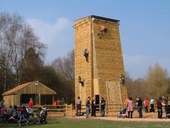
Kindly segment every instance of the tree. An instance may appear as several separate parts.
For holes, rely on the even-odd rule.
[[[143,78],[139,78],[135,80],[134,81],[133,85],[134,83],[134,89],[135,99],[139,96],[143,101],[146,97],[145,88],[146,84],[145,86],[145,80]]]
[[[41,76],[38,80],[49,87],[57,92],[58,95],[58,91],[60,87],[59,84],[60,86],[60,81],[58,76],[55,70],[52,66],[48,65],[44,66],[43,67],[41,70],[40,75]]]
[[[14,61],[16,56],[17,55],[13,54],[16,49],[15,49],[17,38],[18,40],[18,34],[21,30],[20,21],[21,23],[21,17],[17,15],[10,16],[8,13],[1,13],[0,16],[0,33],[1,51],[1,66],[2,72],[1,72],[4,77],[3,81],[4,83],[4,91],[6,91],[7,87],[7,82],[8,84],[7,77],[12,71],[12,61]]]
[[[70,53],[69,51],[66,57],[63,57],[63,59],[59,58],[55,59],[52,63],[52,68],[53,66],[57,74],[59,81],[60,85],[59,83],[58,88],[59,86],[58,91],[58,95],[60,98],[63,97],[67,100],[68,103],[70,103],[74,101],[74,92],[75,94],[74,89],[74,51],[71,51]]]
[[[35,49],[31,48],[29,48],[25,53],[24,59],[22,61],[20,66],[19,66],[21,70],[18,75],[23,77],[24,76],[23,80],[22,78],[22,82],[25,82],[23,83],[31,81],[38,80],[41,78],[41,71],[43,68],[43,64],[44,64],[40,57],[39,58],[39,54],[35,52]]]
[[[147,95],[148,93],[148,97],[151,97],[149,98],[153,97],[157,99],[158,98],[161,96],[169,94],[168,93],[168,85],[169,87],[168,79],[168,75],[167,70],[162,68],[157,62],[153,67],[151,65],[148,69],[148,71],[145,77],[146,84],[145,89]]]
[[[11,85],[8,83],[14,83],[14,85],[19,85],[24,75],[24,70],[30,66],[26,63],[29,61],[25,61],[25,54],[27,50],[27,56],[28,54],[28,49],[32,48],[35,52],[41,59],[44,56],[46,47],[44,44],[38,41],[38,37],[34,34],[33,29],[26,23],[24,23],[22,18],[20,15],[16,14],[11,15],[7,13],[0,13],[0,33],[1,53],[1,68],[2,72],[1,72],[4,77],[3,79],[4,91],[8,90],[9,89]],[[20,67],[22,62],[22,68]]]
[[[134,80],[131,78],[130,77],[129,73],[126,72],[125,74],[126,78],[126,84],[128,92],[128,96],[132,97],[132,99],[136,99],[137,96],[143,97],[144,93],[144,79],[140,78],[139,78],[135,80]]]
[[[133,84],[133,80],[134,79],[130,78],[130,76],[128,72],[125,72],[125,80],[127,88],[128,93],[129,94],[127,95],[132,97],[134,92],[133,90],[134,90]]]

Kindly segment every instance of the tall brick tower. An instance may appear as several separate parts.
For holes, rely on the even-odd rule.
[[[104,97],[108,104],[122,104],[125,100],[127,96],[127,90],[126,86],[121,84],[121,79],[119,76],[120,74],[124,74],[124,68],[122,52],[121,45],[119,30],[119,20],[112,19],[99,16],[92,15],[74,21],[74,33],[75,63],[75,100],[79,95],[82,101],[82,104],[84,104],[88,96],[95,97],[98,104],[101,97]],[[104,33],[100,39],[98,34],[100,31],[99,25],[103,25],[107,27],[107,33]],[[85,49],[87,49],[88,55],[88,62],[83,53]],[[78,78],[80,76],[83,83],[79,83]]]

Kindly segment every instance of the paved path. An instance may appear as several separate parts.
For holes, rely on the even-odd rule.
[[[131,119],[127,118],[123,118],[109,117],[90,117],[87,119],[99,119],[106,120],[121,121],[125,121],[130,122],[134,121],[139,122],[170,122],[170,119],[163,118],[163,119],[149,118],[133,118]],[[84,116],[79,116],[75,117],[72,118],[76,119],[86,119],[86,117]]]
[[[105,117],[100,117],[99,113],[97,116],[98,117],[93,117],[89,116],[89,119],[101,119],[106,120],[121,121],[132,121],[143,122],[141,121],[146,122],[170,122],[170,119],[166,119],[166,117],[165,119],[166,115],[167,114],[163,113],[163,118],[161,119],[156,118],[158,117],[158,115],[155,111],[155,113],[143,113],[143,118],[138,118],[139,115],[137,111],[136,110],[133,114],[133,118],[132,119],[128,118],[117,118],[117,113],[113,113],[109,115],[108,113]],[[77,119],[75,118],[82,119],[86,119],[86,117],[84,116],[77,116],[73,117],[73,118]]]

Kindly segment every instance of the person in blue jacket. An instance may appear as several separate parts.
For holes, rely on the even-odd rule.
[[[88,61],[88,53],[86,48],[84,51],[84,55],[86,59],[87,63]]]

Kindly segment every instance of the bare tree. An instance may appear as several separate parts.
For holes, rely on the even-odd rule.
[[[21,31],[21,27],[20,23],[21,21],[21,17],[16,15],[11,16],[7,13],[1,13],[0,16],[0,32],[1,50],[1,68],[3,69],[2,72],[1,72],[4,77],[4,91],[6,91],[7,87],[7,75],[12,72],[12,65],[13,65],[11,61],[17,55],[13,54],[15,50],[16,42],[18,38],[18,34],[17,32]]]
[[[144,88],[145,84],[144,83],[144,79],[140,78],[139,78],[135,80],[134,80],[131,78],[130,77],[129,73],[126,72],[125,74],[126,76],[126,84],[128,92],[128,96],[133,97],[131,98],[136,99],[137,96],[139,96],[143,98],[144,96]]]
[[[24,75],[24,69],[25,69],[29,66],[25,60],[25,56],[26,50],[27,52],[29,48],[33,48],[38,55],[42,58],[45,53],[46,46],[38,41],[38,37],[34,34],[33,29],[26,23],[24,23],[22,18],[20,15],[16,14],[11,15],[7,13],[0,13],[0,33],[1,53],[1,67],[3,70],[2,74],[4,77],[4,91],[6,91],[8,86],[10,86],[6,83],[10,83],[8,81],[8,77],[11,77],[15,83],[15,85],[21,84],[20,83]],[[22,63],[22,70],[21,67],[21,61]]]
[[[74,51],[70,51],[72,52],[68,52],[67,56],[65,57],[62,58],[64,59],[58,58],[52,62],[52,68],[53,66],[58,76],[59,81],[60,79],[60,84],[58,89],[58,93],[61,97],[65,97],[65,99],[69,102],[70,102],[74,100]]]
[[[134,87],[133,85],[134,89],[135,98],[136,100],[136,97],[140,96],[142,99],[143,101],[146,97],[145,88],[146,87],[145,80],[143,78],[139,78],[135,80],[134,81]]]
[[[130,78],[130,76],[128,72],[125,72],[125,77],[126,75],[125,79],[126,78],[125,80],[127,88],[128,93],[129,94],[127,95],[132,97],[134,93],[133,80],[134,79]]]

